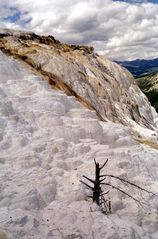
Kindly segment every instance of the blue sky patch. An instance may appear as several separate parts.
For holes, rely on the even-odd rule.
[[[33,19],[31,18],[25,18],[25,21],[23,18],[24,15],[27,15],[28,12],[21,13],[17,8],[11,7],[8,9],[10,10],[10,14],[2,19],[4,20],[2,21],[7,22],[14,23],[19,22],[17,23],[24,27],[25,26]]]
[[[19,19],[20,21],[21,13],[17,8],[15,8],[11,7],[10,10],[11,11],[10,15],[4,18],[5,21],[14,22],[18,21]]]

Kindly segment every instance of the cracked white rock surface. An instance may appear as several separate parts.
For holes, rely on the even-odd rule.
[[[88,197],[89,191],[79,181],[83,174],[94,178],[94,156],[101,165],[109,157],[109,162],[104,172],[125,178],[153,192],[158,194],[158,151],[147,146],[136,144],[132,138],[130,129],[124,126],[110,122],[100,122],[93,111],[87,110],[76,101],[74,97],[69,97],[61,92],[52,90],[46,82],[24,69],[20,64],[0,53],[0,227],[6,234],[8,239],[48,239],[52,238],[57,239],[63,238],[68,239],[80,238],[89,239],[158,239],[158,198],[150,194],[143,193],[134,188],[128,187],[115,180],[108,181],[122,188],[144,203],[143,207],[124,195],[111,189],[109,195],[112,202],[112,214],[108,215],[103,214],[100,210]]]

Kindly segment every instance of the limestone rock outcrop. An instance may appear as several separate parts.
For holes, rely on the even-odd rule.
[[[30,32],[26,32],[6,30],[0,30],[0,49],[5,53],[18,59],[28,65],[35,73],[42,75],[43,78],[48,80],[52,87],[63,91],[68,95],[73,95],[79,101],[88,108],[95,111],[100,119],[108,122],[108,120],[126,125],[130,125],[133,121],[142,126],[152,129],[154,124],[151,106],[146,97],[141,91],[137,85],[132,75],[124,68],[115,63],[101,57],[95,53],[93,47],[74,45],[63,44],[51,36],[39,36]]]

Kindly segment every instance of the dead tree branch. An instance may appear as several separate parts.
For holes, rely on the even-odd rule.
[[[105,199],[104,196],[105,194],[106,196],[109,192],[109,190],[105,192],[103,192],[101,186],[103,185],[108,186],[119,191],[125,195],[132,199],[136,202],[142,206],[142,202],[141,202],[136,198],[131,195],[120,188],[112,184],[104,182],[108,177],[113,178],[119,180],[127,186],[133,186],[138,189],[147,193],[157,196],[157,195],[152,192],[145,189],[134,183],[120,177],[109,174],[100,174],[101,170],[105,167],[108,161],[108,158],[105,162],[101,167],[98,162],[97,163],[94,157],[95,169],[95,179],[88,178],[87,176],[83,175],[84,178],[89,181],[92,185],[92,186],[81,180],[79,181],[82,183],[90,189],[92,190],[93,194],[92,196],[87,196],[93,199],[93,202],[95,202],[100,206],[103,208],[104,206],[104,210],[106,213],[111,212],[111,202],[109,199]]]

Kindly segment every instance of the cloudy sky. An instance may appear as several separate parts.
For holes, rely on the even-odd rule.
[[[40,34],[50,34],[54,36],[58,39],[65,42],[77,44],[86,44],[94,46],[95,50],[101,54],[105,54],[109,58],[115,60],[130,60],[139,58],[150,59],[158,57],[158,0],[145,1],[141,0],[119,0],[70,0],[0,0],[0,27],[2,28],[21,29],[30,30]]]

